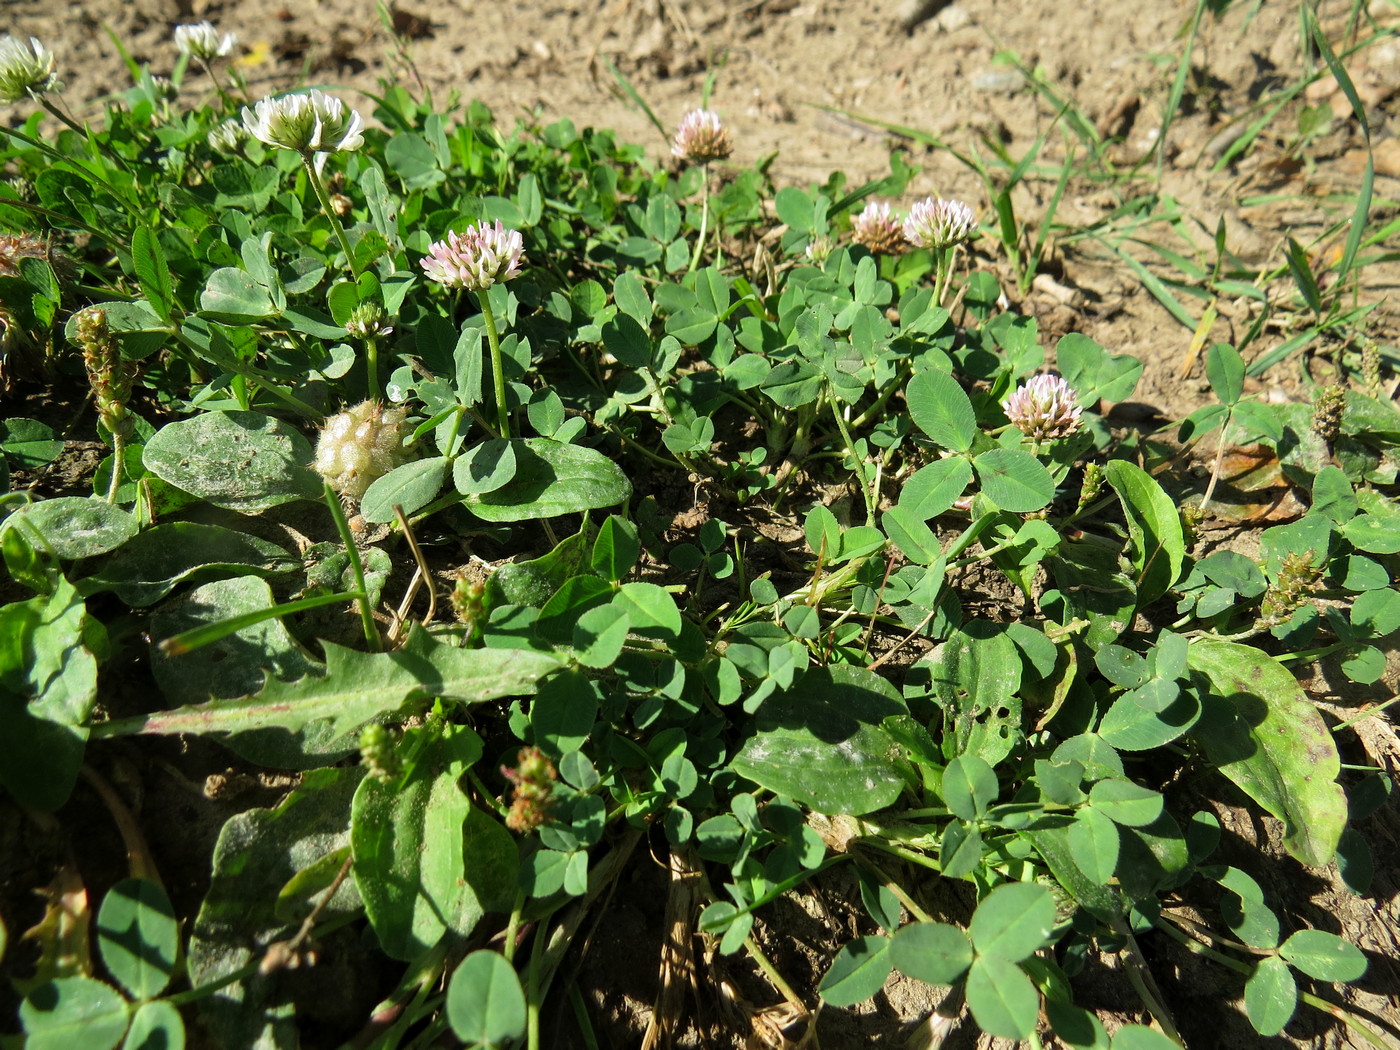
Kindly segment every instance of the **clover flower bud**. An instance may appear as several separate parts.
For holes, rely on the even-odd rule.
[[[386,783],[397,779],[403,772],[402,756],[398,753],[398,734],[378,723],[370,723],[361,729],[359,737],[359,747],[362,765],[366,766],[367,776]]]
[[[449,230],[445,240],[431,243],[428,255],[419,261],[428,278],[449,288],[464,288],[474,291],[484,291],[496,283],[510,280],[519,275],[523,254],[523,237],[518,231],[506,229],[498,219],[494,227],[484,222],[470,226],[460,234]]]
[[[1065,437],[1080,427],[1082,410],[1077,403],[1075,392],[1062,377],[1041,373],[1029,379],[1002,403],[1002,407],[1011,423],[1028,436],[1036,440]]]
[[[817,235],[812,238],[805,249],[804,254],[811,261],[819,266],[823,264],[836,246],[830,237]]]
[[[729,157],[732,151],[732,146],[727,130],[722,126],[719,116],[711,110],[699,109],[687,112],[680,122],[672,144],[671,152],[675,157],[699,164],[704,164]]]
[[[56,78],[54,57],[37,38],[30,37],[28,44],[7,33],[0,41],[0,102],[17,102],[31,95],[39,95],[61,87]]]
[[[211,149],[223,154],[236,154],[241,152],[242,144],[246,131],[242,123],[236,119],[228,119],[212,129],[207,135],[206,140]]]
[[[908,247],[900,221],[891,214],[890,205],[886,202],[871,202],[852,221],[852,239],[875,254],[893,255],[901,253]]]
[[[347,333],[359,339],[374,339],[391,335],[394,329],[384,323],[387,317],[383,307],[378,303],[371,300],[360,303],[354,308],[345,324]]]
[[[265,97],[252,107],[243,107],[242,114],[243,126],[255,138],[267,145],[296,151],[305,154],[358,150],[363,143],[362,119],[356,111],[346,106],[342,100],[313,88],[304,93]]]
[[[405,447],[404,439],[409,430],[404,425],[408,410],[402,408],[386,409],[378,402],[369,400],[329,418],[322,429],[317,445],[313,469],[320,473],[338,494],[359,499],[373,482],[414,457],[412,450]]]
[[[931,198],[926,198],[913,205],[902,227],[905,238],[916,247],[940,250],[951,247],[968,239],[975,229],[975,217],[970,206],[958,200]]]
[[[197,23],[177,25],[174,31],[174,40],[177,47],[181,52],[201,61],[206,62],[228,55],[236,44],[237,36],[231,32],[220,35],[213,25],[207,21]]]

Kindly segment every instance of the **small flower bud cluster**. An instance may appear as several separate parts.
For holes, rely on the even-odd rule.
[[[57,80],[54,57],[37,38],[30,37],[28,44],[10,34],[0,37],[0,102],[17,102],[31,95],[40,95],[61,87]]]
[[[976,228],[974,214],[971,207],[962,201],[929,197],[922,200],[913,205],[902,227],[905,238],[915,247],[943,250],[968,240]]]
[[[1080,494],[1077,503],[1076,514],[1097,499],[1102,487],[1105,476],[1103,466],[1096,462],[1089,462],[1084,468]]]
[[[1314,433],[1330,449],[1340,434],[1342,418],[1345,406],[1345,389],[1340,385],[1334,384],[1322,388],[1318,393],[1312,423]]]
[[[363,143],[362,120],[359,114],[345,105],[340,99],[313,88],[306,92],[263,98],[251,108],[245,106],[242,111],[243,124],[250,135],[267,145],[296,151],[304,155],[358,150]]]
[[[77,340],[82,350],[85,365],[100,422],[116,440],[124,442],[130,437],[134,427],[134,422],[127,408],[136,374],[136,364],[123,359],[108,325],[106,311],[97,307],[89,307],[79,312],[76,319]]]
[[[704,108],[687,112],[680,122],[671,147],[672,156],[698,164],[704,164],[728,158],[733,150],[727,130],[723,127],[717,114]]]
[[[1368,397],[1379,398],[1381,394],[1381,357],[1378,345],[1374,340],[1369,340],[1363,348],[1361,354],[1361,373],[1364,390]]]
[[[1308,603],[1320,583],[1323,570],[1314,564],[1314,552],[1310,550],[1303,553],[1291,553],[1285,556],[1276,579],[1269,587],[1262,601],[1259,614],[1254,625],[1257,630],[1266,630],[1285,623],[1299,608]]]
[[[888,202],[870,202],[852,221],[852,239],[874,254],[894,255],[902,253],[908,246],[903,226],[897,217],[893,216]]]
[[[470,226],[460,234],[449,230],[445,240],[431,243],[428,255],[419,261],[428,278],[449,288],[465,288],[472,291],[484,291],[495,283],[508,281],[519,275],[523,254],[523,238],[518,231],[506,229],[498,219],[494,227],[484,222]]]
[[[1049,374],[1039,374],[1026,381],[1002,403],[1002,407],[1011,423],[1034,441],[1068,436],[1081,426],[1082,409],[1078,406],[1075,392],[1063,378]]]
[[[523,834],[537,829],[548,821],[554,783],[557,779],[557,773],[552,763],[537,747],[525,747],[519,751],[515,768],[502,766],[501,773],[514,785],[512,805],[506,819],[506,827]]]
[[[338,494],[359,499],[375,480],[412,458],[412,451],[403,444],[408,431],[404,424],[407,414],[406,408],[385,409],[379,402],[370,399],[328,419],[322,429],[313,466]]]
[[[402,773],[402,761],[397,748],[399,735],[379,723],[371,723],[362,728],[359,738],[359,747],[362,764],[367,768],[367,775],[382,782],[389,782],[397,779]]]
[[[174,40],[177,47],[181,52],[201,61],[208,62],[228,55],[233,49],[237,40],[236,34],[232,33],[219,34],[215,27],[207,20],[199,23],[178,25],[174,31]]]
[[[484,583],[460,577],[455,584],[451,597],[452,608],[457,619],[466,629],[466,644],[470,646],[480,641],[485,620]]]

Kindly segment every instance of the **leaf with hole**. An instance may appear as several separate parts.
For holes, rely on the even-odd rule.
[[[313,448],[304,436],[285,422],[255,411],[209,412],[163,426],[146,444],[141,458],[146,469],[166,482],[222,508],[253,514],[296,499],[321,497],[321,481],[307,465],[313,460]]]

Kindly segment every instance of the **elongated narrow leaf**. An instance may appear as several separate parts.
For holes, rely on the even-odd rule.
[[[170,272],[158,235],[152,228],[142,225],[134,228],[131,246],[132,260],[142,290],[154,311],[162,320],[169,321],[172,317],[174,302],[174,293]]]
[[[272,543],[234,530],[188,522],[171,522],[142,532],[115,552],[97,572],[78,581],[83,595],[111,590],[127,604],[138,607],[150,605],[164,597],[180,583],[197,574],[229,573],[267,575],[300,566],[286,551]]]
[[[1326,866],[1332,859],[1347,818],[1347,802],[1341,786],[1335,782],[1341,766],[1335,743],[1320,715],[1291,674],[1273,658],[1252,647],[1229,641],[1201,640],[1190,644],[1189,667],[1208,678],[1211,694],[1203,698],[1203,714],[1193,734],[1219,770],[1271,814],[1286,822],[1285,846],[1294,857],[1312,866]]]
[[[1123,460],[1113,460],[1106,467],[1106,477],[1119,496],[1127,519],[1131,544],[1131,554],[1138,587],[1138,606],[1142,607],[1162,596],[1180,577],[1185,554],[1185,538],[1176,505],[1155,480],[1138,466]]]
[[[418,633],[404,649],[389,653],[363,653],[325,642],[326,672],[322,678],[309,676],[289,683],[271,679],[257,695],[235,700],[221,700],[104,724],[101,735],[199,733],[230,733],[275,727],[295,732],[317,720],[330,723],[332,740],[343,737],[371,718],[396,711],[407,701],[438,697],[469,703],[533,693],[540,678],[562,665],[554,655],[514,649],[463,650],[433,641]]]

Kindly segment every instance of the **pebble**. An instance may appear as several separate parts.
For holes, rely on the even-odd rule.
[[[1024,87],[1024,77],[1018,70],[989,70],[975,75],[971,81],[971,85],[974,90],[991,93],[1016,93]]]

